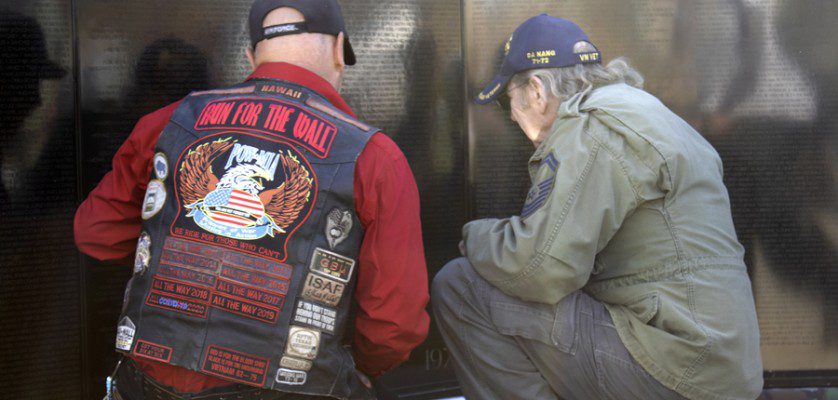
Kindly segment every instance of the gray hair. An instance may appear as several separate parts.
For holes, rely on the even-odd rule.
[[[579,64],[567,67],[535,69],[521,72],[515,75],[512,79],[510,85],[519,86],[526,84],[533,77],[537,78],[547,87],[551,94],[563,102],[578,93],[582,92],[588,88],[616,83],[625,83],[631,86],[642,89],[644,82],[644,77],[622,57],[611,61],[607,65],[597,64]]]

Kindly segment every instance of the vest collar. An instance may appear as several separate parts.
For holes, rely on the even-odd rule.
[[[288,63],[276,62],[278,63],[264,63],[258,66],[256,70],[249,76],[247,80],[258,79],[277,79],[300,85],[316,92],[327,99],[331,104],[346,113],[356,118],[356,116],[350,107],[330,83],[318,75],[304,68]]]

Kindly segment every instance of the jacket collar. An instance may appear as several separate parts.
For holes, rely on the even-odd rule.
[[[257,68],[246,80],[259,79],[274,79],[281,80],[300,85],[314,91],[327,99],[333,105],[342,111],[356,118],[356,116],[350,107],[330,83],[318,75],[304,68],[288,63],[276,62],[278,63],[266,63],[260,64]]]

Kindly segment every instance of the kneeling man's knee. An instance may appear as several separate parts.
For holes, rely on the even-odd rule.
[[[462,257],[448,262],[435,276],[432,283],[431,294],[432,302],[435,308],[441,303],[445,302],[458,295],[468,282],[468,273],[467,269],[472,269],[466,258]]]

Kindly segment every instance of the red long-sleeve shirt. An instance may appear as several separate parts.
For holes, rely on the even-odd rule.
[[[377,376],[405,361],[413,348],[423,341],[427,334],[429,318],[425,310],[428,300],[427,276],[420,225],[418,189],[406,159],[395,143],[382,133],[376,133],[370,140],[357,161],[354,179],[354,195],[356,211],[365,231],[358,261],[358,274],[355,300],[359,306],[355,324],[353,350],[358,369],[370,375]],[[157,140],[179,103],[175,103],[142,118],[113,158],[113,170],[108,173],[77,210],[74,227],[76,243],[81,251],[99,260],[122,260],[133,255],[141,228],[140,208],[152,168],[151,162]],[[260,66],[249,78],[274,78],[299,84],[319,93],[344,112],[354,115],[348,105],[328,82],[308,70],[287,63],[268,63]],[[183,392],[196,392],[232,383],[171,365],[137,359],[140,368],[157,381]]]

